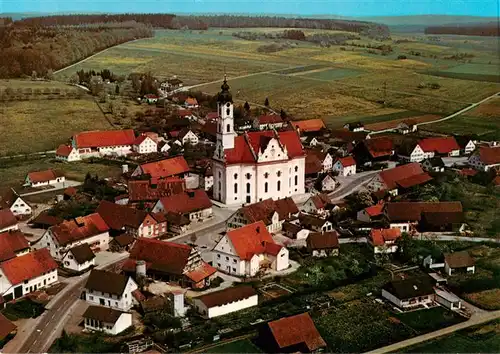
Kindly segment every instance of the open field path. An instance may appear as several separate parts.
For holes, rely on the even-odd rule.
[[[366,354],[379,354],[393,352],[398,352],[407,347],[431,340],[442,336],[450,334],[463,329],[494,320],[500,318],[500,310],[496,311],[479,313],[474,313],[470,319],[464,322],[429,333],[412,338],[390,345],[367,352]]]

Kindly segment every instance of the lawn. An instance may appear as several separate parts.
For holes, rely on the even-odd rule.
[[[90,98],[80,99],[48,100],[0,102],[0,110],[2,114],[2,124],[0,124],[0,135],[9,138],[0,139],[0,155],[12,155],[54,150],[61,144],[67,142],[74,133],[86,130],[111,129],[110,125],[104,117],[94,100]]]
[[[465,321],[466,319],[453,312],[440,307],[424,310],[419,310],[402,314],[397,314],[396,317],[407,326],[411,327],[416,333],[421,334],[434,331],[446,327]]]
[[[216,346],[204,352],[208,353],[261,353],[261,350],[256,346],[248,339],[244,339]]]
[[[427,125],[422,129],[442,133],[462,135],[471,134],[476,134],[480,136],[481,140],[500,140],[500,115],[489,118],[473,116],[466,113],[452,119],[434,124]]]
[[[446,336],[411,347],[404,350],[405,353],[498,353],[500,350],[500,321],[498,320],[485,324],[465,329]]]
[[[10,88],[14,90],[23,89],[32,89],[33,91],[39,89],[43,92],[46,88],[51,90],[56,89],[64,90],[68,89],[74,91],[79,90],[75,87],[71,86],[65,83],[56,81],[39,81],[20,79],[5,79],[0,81],[0,91]]]
[[[13,322],[21,318],[35,318],[41,315],[45,310],[44,306],[29,299],[22,299],[12,303],[8,303],[2,311],[3,315]]]

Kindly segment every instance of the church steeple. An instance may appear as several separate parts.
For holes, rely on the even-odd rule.
[[[233,103],[232,96],[233,95],[229,92],[230,88],[227,82],[227,76],[225,73],[223,83],[221,86],[221,91],[218,95],[218,100],[217,98],[218,103],[224,104],[230,102],[228,103]]]
[[[234,109],[232,95],[230,91],[230,88],[227,82],[227,76],[224,74],[224,80],[217,98],[218,119],[217,120],[217,144],[214,157],[218,157],[219,159],[223,159],[225,149],[234,149],[234,141],[236,134],[234,131],[234,120],[233,115]]]

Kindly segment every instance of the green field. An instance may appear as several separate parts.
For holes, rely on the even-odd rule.
[[[475,117],[465,114],[465,115],[461,115],[450,120],[423,126],[422,129],[441,133],[464,135],[471,134],[478,134],[482,140],[500,140],[500,114],[494,118]]]
[[[213,347],[204,353],[261,353],[261,350],[256,346],[248,339],[244,339]]]
[[[497,320],[486,324],[462,330],[447,336],[430,341],[424,343],[404,350],[405,353],[496,353],[500,352],[500,321]]]
[[[286,75],[300,73],[315,70],[325,68],[325,66],[316,64],[317,65],[312,65],[304,66],[288,69],[278,71],[275,73]]]
[[[299,75],[301,76],[316,79],[328,81],[341,79],[349,77],[354,77],[362,74],[362,71],[351,69],[334,68],[336,69],[331,69],[313,72],[311,73],[306,73],[303,75]]]

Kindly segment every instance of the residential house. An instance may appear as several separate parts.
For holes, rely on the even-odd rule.
[[[177,113],[179,117],[179,118],[191,120],[196,120],[197,117],[195,116],[191,110],[183,109],[179,109]]]
[[[333,191],[336,187],[337,183],[335,179],[335,178],[328,174],[326,175],[325,175],[321,181],[321,191],[324,192],[329,192]]]
[[[285,123],[280,115],[274,114],[270,114],[266,115],[262,115],[254,119],[253,126],[256,129],[263,130],[278,129],[282,128],[285,124]]]
[[[195,309],[205,318],[212,318],[228,314],[258,305],[258,294],[252,286],[245,285],[232,287],[193,298],[193,304]]]
[[[399,122],[401,123],[397,124],[396,129],[397,132],[404,135],[415,132],[418,130],[418,127],[416,122],[412,120],[406,120],[408,121]]]
[[[453,274],[461,272],[470,273],[474,274],[475,270],[475,261],[470,255],[468,251],[459,251],[461,252],[445,253],[444,256],[444,262],[445,266],[444,269],[446,274],[450,276]]]
[[[154,279],[177,283],[183,287],[190,287],[196,289],[208,287],[216,272],[216,269],[205,262],[196,248],[188,245],[149,239],[138,239],[131,250],[129,258],[123,266],[123,270],[129,274],[135,274],[135,276],[147,276]]]
[[[377,204],[358,211],[357,215],[357,219],[358,221],[367,222],[367,223],[381,220],[383,218],[384,214],[383,209],[384,211],[384,203],[382,202]]]
[[[463,211],[461,202],[391,202],[385,204],[384,213],[390,224],[390,228],[398,228],[403,232],[411,233],[415,231],[420,222],[425,218],[433,220],[443,218],[444,221],[457,219],[461,214],[463,219]],[[450,229],[454,224],[449,224]],[[456,213],[458,217],[453,217]]]
[[[145,95],[144,96],[143,101],[149,104],[156,104],[158,102],[159,98],[157,95],[153,94],[147,94]]]
[[[178,138],[182,144],[183,145],[189,144],[194,146],[198,144],[199,143],[199,139],[197,135],[190,129],[189,128],[185,128],[180,131]]]
[[[307,239],[308,236],[311,231],[303,227],[299,224],[286,221],[286,222],[283,223],[282,227],[283,235],[284,235],[289,238],[299,240],[303,240]]]
[[[329,204],[331,204],[330,198],[327,194],[323,193],[319,193],[310,197],[301,207],[300,210],[306,213],[319,215],[323,217],[327,215],[329,210]]]
[[[363,140],[356,144],[355,148],[353,150],[356,162],[361,165],[370,165],[381,162],[386,162],[391,159],[394,154],[395,150],[395,146],[393,140],[388,137],[378,137],[380,138],[375,138]]]
[[[62,263],[63,267],[69,270],[76,272],[82,272],[87,270],[95,265],[95,255],[92,250],[88,244],[85,243],[69,249],[62,259]]]
[[[79,153],[77,149],[70,145],[61,144],[57,149],[56,152],[56,159],[59,160],[68,162],[72,162],[81,160],[80,154]]]
[[[13,189],[9,188],[0,194],[0,210],[8,209],[16,216],[20,217],[27,216],[32,214],[32,209],[30,205],[19,196]]]
[[[44,171],[32,172],[28,173],[25,179],[24,186],[35,187],[46,186],[65,182],[65,178],[61,172],[49,169]]]
[[[327,220],[310,214],[300,213],[299,216],[299,222],[301,226],[310,230],[318,232],[324,232],[333,230],[333,224]]]
[[[319,142],[317,138],[313,136],[308,136],[306,137],[301,138],[301,140],[305,146],[314,147],[318,146]]]
[[[309,233],[306,240],[307,250],[311,253],[313,257],[321,257],[338,256],[339,252],[339,234],[334,230],[329,232],[320,232]]]
[[[166,233],[167,231],[167,222],[164,215],[160,213],[150,213],[145,211],[132,208],[127,206],[114,203],[103,200],[100,203],[96,211],[102,218],[111,230],[121,233],[124,231],[138,237],[142,237],[155,238]]]
[[[49,286],[58,281],[57,268],[57,264],[50,255],[49,251],[45,249],[41,249],[16,257],[10,259],[0,263],[0,294],[5,302],[20,298],[30,293]]]
[[[315,154],[310,153],[306,155],[305,161],[304,174],[306,178],[314,178],[318,177],[319,174],[323,172],[323,166],[322,162],[319,157]]]
[[[159,152],[163,153],[167,153],[171,148],[167,141],[159,141],[157,145],[158,149]]]
[[[62,223],[64,219],[55,216],[49,215],[47,211],[45,211],[47,210],[43,211],[37,216],[29,221],[29,223],[30,227],[35,228],[43,229],[47,229],[52,226]]]
[[[400,280],[394,280],[385,284],[382,289],[382,297],[388,300],[402,310],[408,310],[423,306],[427,306],[433,304],[435,300],[435,293],[431,278],[426,275],[421,277],[413,277]]]
[[[158,151],[158,146],[156,142],[150,137],[146,135],[142,134],[137,137],[134,141],[132,145],[133,151],[134,151],[140,154],[146,154],[157,153]]]
[[[18,221],[16,217],[10,209],[1,209],[0,212],[0,232],[5,232],[11,230],[18,230]]]
[[[352,156],[348,156],[341,158],[337,159],[337,160],[333,166],[333,170],[338,172],[340,176],[347,176],[356,174],[356,162]]]
[[[471,166],[478,170],[483,171],[488,171],[493,168],[498,169],[500,168],[500,146],[491,147],[487,146],[482,146],[469,157],[468,162]]]
[[[78,217],[71,220],[66,220],[56,226],[51,226],[33,246],[36,249],[48,248],[52,257],[60,262],[67,251],[75,246],[85,243],[89,245],[94,252],[103,251],[107,250],[109,245],[109,227],[98,213],[94,213],[83,217]]]
[[[310,119],[308,120],[291,121],[290,124],[298,131],[300,135],[317,134],[323,133],[326,129],[326,125],[322,119]]]
[[[168,230],[168,231],[174,234],[176,234],[180,235],[186,233],[190,228],[190,226],[191,222],[189,218],[182,214],[170,212],[164,213],[167,220]]]
[[[401,165],[394,168],[381,171],[367,184],[367,189],[372,192],[377,192],[382,190],[386,190],[392,195],[398,195],[398,189],[407,189],[414,186],[423,184],[433,179],[426,173],[425,173],[419,163],[408,163],[410,164]]]
[[[345,124],[343,128],[353,132],[361,132],[365,130],[365,128],[363,124],[359,121],[355,122],[353,122]]]
[[[84,320],[84,327],[86,330],[103,332],[112,335],[116,335],[122,332],[132,326],[132,314],[130,313],[124,312],[110,308],[100,306],[90,305],[83,314],[82,316]]]
[[[112,238],[109,243],[109,250],[113,252],[122,252],[126,251],[128,252],[133,246],[136,240],[136,239],[133,234],[123,233]]]
[[[452,293],[438,288],[435,288],[436,298],[435,297],[436,302],[440,304],[444,307],[451,310],[458,310],[462,308],[462,300],[458,297]]]
[[[307,155],[311,155],[311,154],[316,156],[320,162],[322,167],[321,172],[328,172],[332,170],[333,164],[333,159],[331,155],[327,152],[323,152],[322,150],[316,149],[309,149],[305,150]],[[306,164],[307,162],[307,156],[306,158]]]
[[[420,232],[436,232],[455,231],[464,232],[466,228],[464,213],[460,211],[454,211],[448,212],[439,210],[441,211],[427,211],[423,212],[419,224],[418,228]]]
[[[175,176],[180,177],[184,177],[185,174],[189,173],[189,167],[186,161],[183,156],[176,156],[176,157],[164,159],[158,161],[145,163],[140,165],[136,168],[132,174],[132,177],[136,177],[145,175],[149,175],[153,179],[160,179]]]
[[[168,79],[164,82],[162,82],[160,86],[160,90],[168,93],[176,90],[182,87],[183,85],[183,81],[174,76],[173,78],[169,79]]]
[[[259,202],[247,205],[241,208],[230,217],[227,223],[228,229],[233,229],[237,228],[260,221],[263,221],[268,231],[272,233],[275,232],[280,231],[284,222],[293,217],[298,215],[299,210],[292,198],[287,198],[274,201],[274,200],[270,198]]]
[[[454,137],[449,136],[447,137],[434,137],[422,139],[418,143],[424,152],[424,158],[431,158],[435,156],[442,156],[455,157],[460,155],[460,147]]]
[[[289,267],[288,251],[286,248],[275,243],[262,220],[227,232],[218,242],[213,250],[213,263],[219,270],[229,274],[244,277],[248,276],[252,277],[261,271],[269,268],[275,271],[281,271]]]
[[[191,221],[197,220],[202,221],[213,216],[212,203],[204,189],[197,189],[195,190],[187,190],[182,193],[174,194],[170,196],[160,198],[151,211],[154,213],[171,213],[184,215],[186,217]]]
[[[417,142],[413,140],[408,140],[403,142],[399,147],[398,145],[397,152],[398,158],[405,162],[420,162],[424,160],[428,156]]]
[[[300,314],[271,321],[261,327],[259,331],[258,343],[268,353],[314,353],[324,350],[327,346],[317,329],[312,319],[308,313]]]
[[[135,134],[133,129],[128,129],[126,130],[92,131],[86,131],[74,135],[72,139],[72,147],[78,150],[78,152],[81,158],[99,157],[108,155],[115,156],[122,156],[130,154],[132,151],[132,145],[136,139]]]
[[[184,192],[186,183],[184,179],[179,177],[166,177],[168,178],[144,180],[129,180],[128,185],[128,199],[127,203],[133,206],[137,206],[141,205],[147,208],[152,208],[154,205],[160,198]]]
[[[0,233],[0,262],[2,262],[13,258],[22,256],[30,252],[30,247],[28,242],[24,235],[25,234],[18,230],[12,230]]]
[[[198,108],[199,106],[197,99],[192,97],[189,97],[185,100],[184,105],[185,107],[189,109],[191,109]]]
[[[422,163],[422,166],[426,172],[444,172],[445,168],[445,165],[441,157],[437,156],[434,157],[429,159],[424,160]]]
[[[374,250],[374,254],[381,254],[395,253],[398,248],[396,242],[401,236],[401,230],[398,228],[391,228],[387,229],[371,229],[368,239],[368,243]]]
[[[98,305],[124,311],[128,311],[134,306],[134,298],[132,294],[138,287],[136,282],[129,276],[104,270],[92,269],[83,290],[83,297],[88,304],[93,305]]]
[[[461,154],[468,155],[472,153],[476,148],[476,145],[477,141],[471,137],[469,136],[455,136],[455,138],[457,142],[460,147],[460,150]]]

